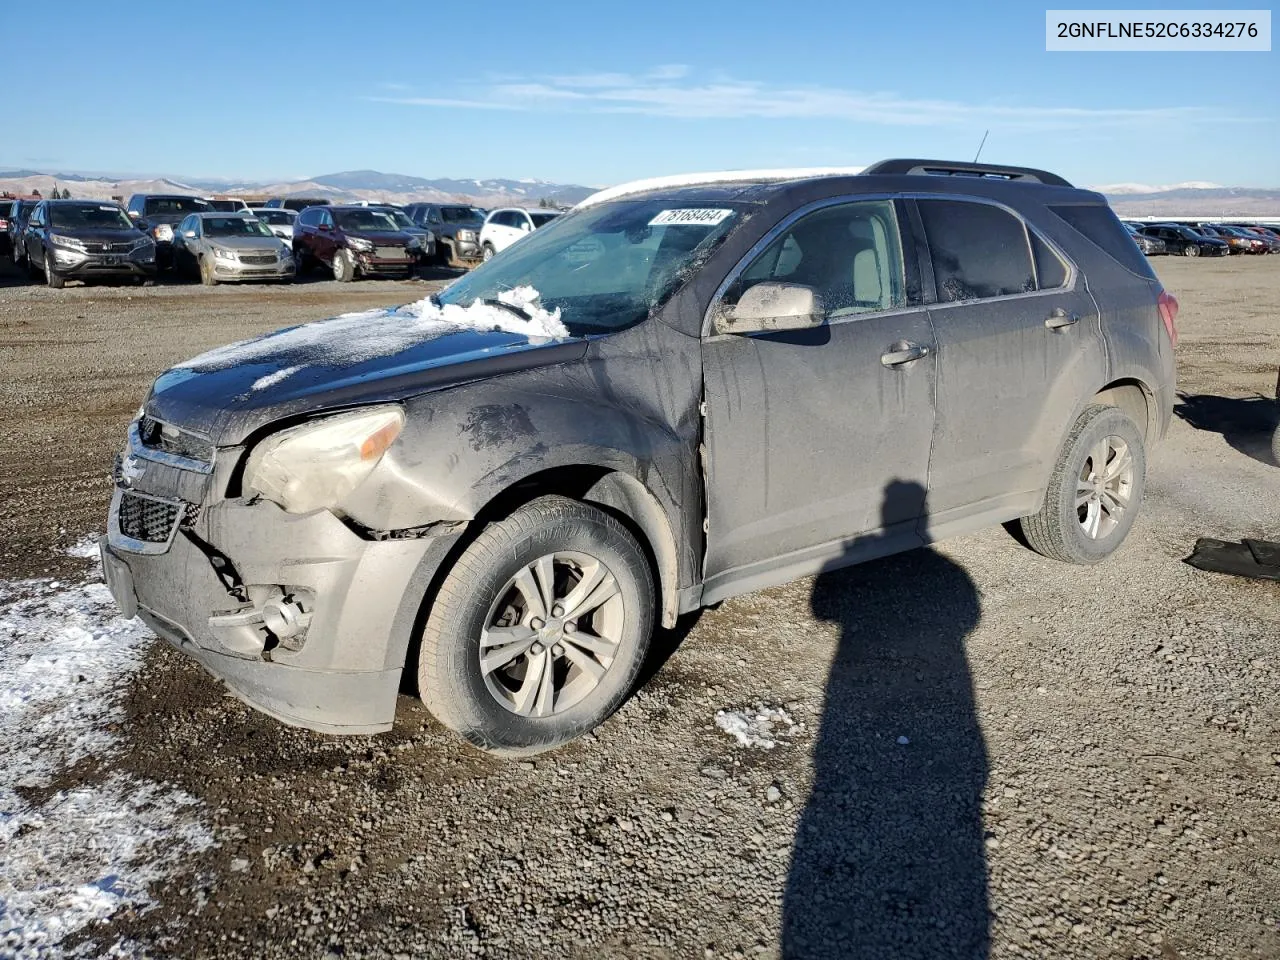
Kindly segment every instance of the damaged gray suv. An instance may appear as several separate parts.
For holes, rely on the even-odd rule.
[[[1054,559],[1088,565],[1110,556],[1129,532],[1142,499],[1147,450],[1165,434],[1173,404],[1176,307],[1103,199],[1043,170],[896,159],[854,175],[732,175],[608,190],[423,302],[299,326],[209,352],[156,379],[119,460],[102,560],[119,608],[192,656],[248,703],[285,722],[331,733],[384,731],[392,725],[399,691],[415,688],[437,719],[480,747],[511,755],[546,749],[590,730],[617,708],[637,681],[656,626],[733,595],[912,548],[992,524],[1018,520],[1029,546]]]

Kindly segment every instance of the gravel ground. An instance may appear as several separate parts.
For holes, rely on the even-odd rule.
[[[61,789],[116,773],[166,784],[196,798],[217,843],[152,890],[155,905],[90,929],[82,943],[92,953],[121,941],[137,954],[185,957],[1001,957],[1228,958],[1280,956],[1280,586],[1203,573],[1181,563],[1198,536],[1280,536],[1280,474],[1249,425],[1265,421],[1280,356],[1280,258],[1163,259],[1155,266],[1181,302],[1180,387],[1192,397],[1151,459],[1146,504],[1128,543],[1111,562],[1085,570],[1037,558],[999,528],[924,550],[728,601],[664,635],[657,674],[595,735],[531,762],[503,762],[463,747],[406,696],[391,734],[338,740],[286,728],[251,712],[158,641],[126,689],[117,757],[67,770]],[[0,398],[12,413],[0,421],[0,577],[13,578],[84,567],[62,548],[102,526],[108,492],[105,472],[149,379],[169,364],[215,344],[295,321],[422,296],[423,285],[314,283],[292,288],[132,290],[0,288]],[[737,722],[773,744],[746,747],[724,730]]]

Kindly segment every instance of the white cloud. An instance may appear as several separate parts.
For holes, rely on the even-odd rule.
[[[660,65],[642,74],[592,73],[530,77],[499,76],[472,87],[479,92],[469,97],[377,96],[368,99],[404,105],[470,109],[631,114],[686,119],[827,119],[895,126],[961,126],[979,130],[987,126],[1041,129],[1238,119],[1217,115],[1205,108],[1182,106],[1152,108],[1047,106],[1009,102],[970,103],[954,100],[910,97],[887,91],[868,91],[816,85],[779,85],[718,75],[698,80],[687,65]]]

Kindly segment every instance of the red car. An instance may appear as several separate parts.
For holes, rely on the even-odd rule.
[[[298,275],[320,264],[331,269],[335,280],[346,282],[363,276],[390,275],[408,278],[412,275],[420,242],[418,238],[402,231],[388,214],[373,207],[337,205],[309,207],[300,213],[294,223],[292,243]]]

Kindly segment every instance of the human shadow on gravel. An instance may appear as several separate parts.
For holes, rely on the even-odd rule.
[[[927,548],[822,575],[816,580],[811,605],[814,616],[839,626],[839,645],[827,681],[824,709],[814,753],[815,781],[796,834],[782,911],[782,956],[788,960],[831,957],[857,960],[988,957],[989,919],[982,802],[989,762],[977,715],[963,641],[980,619],[980,602],[974,583],[959,565]],[[900,504],[924,501],[920,485],[896,482],[886,488],[882,514],[901,518]]]
[[[1273,466],[1280,466],[1280,439],[1276,439],[1280,426],[1280,400],[1260,395],[1238,398],[1209,395],[1179,394],[1179,402],[1174,408],[1175,414],[1197,430],[1219,433],[1232,448],[1260,462]]]

